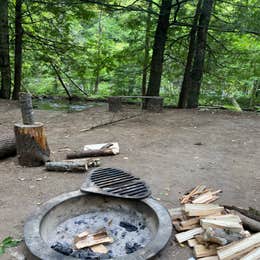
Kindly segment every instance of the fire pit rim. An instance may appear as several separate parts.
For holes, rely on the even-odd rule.
[[[78,259],[70,256],[66,256],[50,248],[50,247],[42,238],[40,229],[42,221],[47,214],[55,207],[69,199],[72,199],[77,197],[92,196],[102,196],[104,195],[92,194],[88,193],[78,190],[67,193],[62,194],[44,203],[41,207],[37,209],[35,213],[30,216],[27,220],[24,227],[24,235],[25,243],[27,247],[32,254],[40,259],[49,260],[73,260]],[[169,240],[171,236],[172,232],[172,225],[170,216],[166,208],[160,204],[154,199],[150,197],[140,200],[152,209],[157,217],[158,221],[158,227],[157,232],[153,238],[146,246],[131,254],[112,258],[112,260],[142,260],[149,259],[157,254],[165,247]]]

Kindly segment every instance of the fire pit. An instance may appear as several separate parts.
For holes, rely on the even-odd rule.
[[[26,221],[24,232],[26,245],[35,257],[46,260],[56,260],[67,259],[74,260],[81,257],[74,254],[67,256],[50,248],[56,242],[65,242],[73,247],[71,244],[75,235],[85,230],[96,230],[104,226],[114,241],[113,243],[106,245],[109,251],[109,254],[102,256],[101,259],[132,260],[136,259],[140,260],[149,259],[158,253],[167,243],[171,235],[172,229],[171,219],[166,209],[155,200],[151,198],[147,198],[142,200],[119,198],[88,193],[84,193],[80,191],[74,191],[57,197],[47,202],[32,216]],[[134,227],[132,231],[125,223],[129,223]]]

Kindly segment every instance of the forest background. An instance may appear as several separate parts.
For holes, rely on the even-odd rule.
[[[91,98],[102,98],[112,95],[162,95],[165,99],[165,104],[191,108],[200,105],[217,105],[238,110],[237,104],[244,109],[259,109],[260,99],[260,25],[260,0],[200,0],[196,1],[182,0],[173,1],[169,0],[156,1],[144,0],[107,1],[89,0],[58,1],[38,0],[0,0],[0,61],[1,83],[0,97],[17,99],[19,91],[28,91],[35,95],[66,96],[70,99],[74,96],[87,96]]]

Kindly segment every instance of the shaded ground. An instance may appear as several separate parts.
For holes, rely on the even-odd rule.
[[[47,126],[48,141],[51,149],[53,159],[65,159],[66,149],[80,149],[84,144],[119,141],[121,152],[118,156],[102,158],[102,166],[112,166],[127,169],[148,182],[152,189],[154,197],[160,198],[161,203],[170,208],[179,205],[178,199],[182,193],[196,185],[203,183],[216,189],[222,189],[224,193],[219,202],[236,206],[260,208],[260,146],[260,117],[253,113],[245,113],[241,114],[217,111],[177,110],[166,110],[161,114],[147,113],[142,113],[137,109],[128,109],[124,112],[116,115],[106,112],[105,105],[81,112],[69,113],[58,111],[35,111],[36,118]],[[23,225],[27,216],[31,213],[43,202],[62,193],[78,189],[86,176],[79,174],[48,173],[42,168],[24,168],[18,165],[16,157],[0,161],[0,239],[10,235],[16,238],[23,238]],[[20,111],[15,103],[0,100],[0,134],[12,131],[13,124],[20,120]],[[172,240],[167,247],[156,259],[170,260],[175,259],[187,259],[190,254],[189,249],[181,249]],[[79,130],[95,125],[138,113],[137,117],[99,128],[84,132]],[[18,251],[13,249],[6,254],[0,259],[16,259],[9,254]],[[17,250],[23,253],[27,253],[22,245]],[[199,141],[203,145],[193,145]]]

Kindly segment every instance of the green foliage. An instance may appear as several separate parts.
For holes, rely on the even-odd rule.
[[[45,1],[33,1],[25,0],[23,6],[24,49],[23,54],[23,74],[22,87],[37,95],[66,95],[51,65],[52,62],[58,69],[62,79],[72,95],[83,95],[72,83],[66,74],[81,88],[94,97],[102,97],[110,95],[137,95],[141,93],[142,74],[144,58],[144,47],[147,12],[123,10],[115,10],[118,4],[125,5],[133,4],[137,8],[146,10],[148,1],[102,1],[106,4],[113,4],[113,9],[106,6],[65,0],[61,2]],[[258,35],[260,15],[259,0],[235,0],[233,1],[216,1],[211,21],[208,38],[207,55],[200,99],[200,105],[230,105],[229,96],[234,96],[243,108],[248,106],[254,80],[260,77],[260,43]],[[169,30],[167,44],[165,52],[164,68],[161,86],[161,95],[164,96],[167,104],[176,105],[182,80],[187,54],[190,28],[186,26],[173,26]],[[196,6],[196,1],[189,1],[180,7],[177,18],[178,22],[191,25]],[[151,18],[152,24],[149,34],[150,38],[150,58],[152,53],[153,38],[158,16],[153,13]],[[10,4],[11,32],[11,43],[13,43],[14,35],[14,1]],[[153,12],[158,12],[158,6],[153,4]],[[258,97],[255,104],[259,104]]]
[[[13,237],[8,236],[10,237],[7,237],[1,241],[0,246],[0,256],[4,254],[6,249],[12,247],[16,247],[21,241],[22,240],[18,240],[11,238]]]

